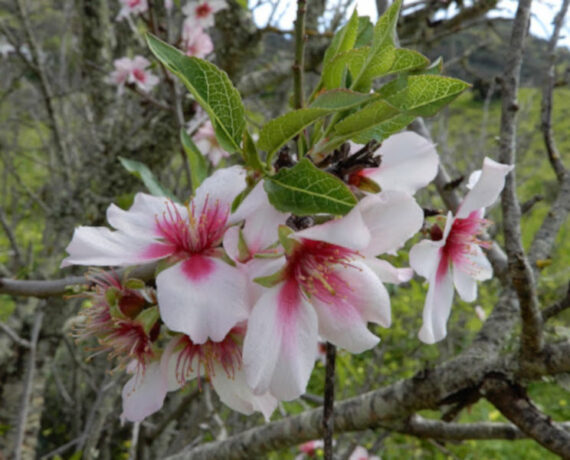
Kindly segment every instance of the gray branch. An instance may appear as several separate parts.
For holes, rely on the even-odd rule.
[[[502,205],[504,224],[505,247],[507,252],[510,277],[519,299],[522,320],[521,355],[526,358],[539,351],[543,346],[542,329],[542,317],[540,313],[536,289],[536,285],[533,272],[523,249],[520,223],[521,217],[521,211],[516,192],[515,170],[507,176],[502,196]],[[500,162],[507,164],[516,164],[516,123],[518,108],[517,97],[523,54],[523,47],[529,24],[531,0],[520,0],[512,30],[505,71],[501,81],[503,94],[502,103],[500,135]]]
[[[92,282],[83,276],[73,276],[60,279],[52,280],[16,280],[8,278],[0,278],[0,294],[5,294],[17,296],[44,298],[48,297],[59,296],[66,294],[71,286],[84,286],[88,285]],[[156,267],[155,263],[145,265],[136,267],[128,271],[130,277],[142,279],[144,282],[152,279]],[[120,277],[129,269],[120,269],[115,272]]]

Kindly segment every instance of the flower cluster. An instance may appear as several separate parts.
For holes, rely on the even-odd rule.
[[[186,55],[200,58],[204,58],[214,51],[213,41],[206,31],[209,27],[213,26],[215,13],[227,7],[225,0],[192,0],[182,8],[183,18],[180,46]],[[108,82],[118,86],[120,94],[126,84],[132,84],[144,92],[149,92],[160,80],[146,69],[150,64],[146,58],[137,55],[134,59],[124,57],[114,61],[115,68],[107,78]],[[120,0],[120,10],[116,19],[121,20],[146,13],[149,7],[147,0]],[[164,5],[169,12],[173,6],[172,2],[167,0]],[[7,51],[3,53],[0,46],[0,55],[6,55]]]
[[[396,252],[424,226],[424,213],[412,195],[431,181],[437,172],[438,157],[432,144],[414,133],[402,133],[390,137],[374,155],[380,157],[379,166],[358,171],[359,175],[375,182],[380,193],[360,192],[361,199],[345,217],[324,219],[314,226],[299,226],[295,217],[279,211],[269,203],[262,179],[250,190],[233,213],[232,203],[248,186],[246,170],[239,165],[218,170],[202,183],[191,200],[184,205],[162,198],[139,193],[128,211],[111,204],[106,213],[110,227],[77,227],[62,265],[129,266],[157,261],[156,287],[151,290],[139,282],[99,276],[82,335],[98,337],[100,344],[118,357],[132,376],[123,390],[123,418],[137,422],[161,408],[167,392],[179,389],[192,379],[209,381],[225,404],[247,415],[258,410],[268,419],[279,401],[290,401],[304,393],[315,363],[319,340],[325,340],[354,354],[373,348],[380,340],[368,327],[369,322],[388,328],[391,322],[390,299],[385,284],[409,281],[414,274],[411,268],[397,268],[379,257]],[[490,277],[489,265],[480,248],[486,244],[475,237],[486,227],[482,209],[496,200],[510,167],[486,159],[483,169],[455,216],[449,216],[445,230],[433,241],[421,241],[411,250],[411,266],[430,281],[420,339],[430,343],[443,338],[451,304],[452,281],[465,300],[475,300],[475,281]],[[359,182],[352,176],[349,183],[358,188]]]

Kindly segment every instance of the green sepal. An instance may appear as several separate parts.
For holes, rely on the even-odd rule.
[[[268,276],[255,278],[253,281],[265,287],[269,288],[273,287],[281,282],[285,279],[285,268],[284,268]]]
[[[148,335],[154,326],[156,322],[160,317],[159,310],[157,306],[152,306],[154,307],[147,308],[142,311],[137,316],[135,320],[142,325],[143,329]]]
[[[295,240],[288,237],[295,232],[289,227],[285,225],[280,225],[278,228],[278,235],[279,241],[284,249],[286,254],[289,255],[293,252],[293,250],[300,244]]]
[[[239,230],[238,239],[238,256],[240,261],[245,261],[250,259],[251,255],[249,248],[245,239],[243,235],[242,229]]]
[[[361,176],[360,179],[359,183],[357,187],[361,190],[371,193],[380,193],[382,190],[378,183],[369,178],[365,176]]]
[[[107,303],[109,306],[113,306],[117,304],[119,289],[115,287],[109,287],[105,292],[105,299]]]
[[[129,289],[138,290],[144,289],[146,285],[145,286],[145,282],[139,279],[133,278],[127,280],[124,284],[125,287]]]

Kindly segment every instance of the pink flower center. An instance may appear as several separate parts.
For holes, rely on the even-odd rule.
[[[212,14],[213,10],[211,6],[206,2],[205,3],[198,5],[195,10],[196,17],[201,18],[205,18]]]
[[[489,220],[479,217],[479,211],[474,211],[466,218],[456,218],[453,223],[444,246],[440,250],[441,259],[437,270],[436,279],[441,279],[446,273],[451,261],[458,266],[469,262],[466,256],[473,251],[472,245],[476,245],[487,248],[490,247],[490,242],[478,239],[477,235],[481,234],[490,224]]]
[[[133,73],[134,78],[142,83],[144,83],[146,80],[146,75],[143,69],[135,69],[134,68]]]
[[[358,254],[350,249],[324,242],[303,239],[302,243],[288,258],[287,278],[295,280],[298,285],[302,287],[306,294],[310,296],[314,295],[319,300],[329,304],[335,302],[340,298],[347,298],[351,295],[352,289],[337,273],[339,267],[355,267],[351,263]]]
[[[203,344],[196,344],[187,336],[182,336],[178,342],[177,347],[182,347],[177,359],[176,366],[176,379],[182,386],[193,372],[197,372],[197,377],[200,378],[202,368],[206,378],[214,377],[216,364],[220,364],[230,379],[234,378],[236,370],[241,369],[242,359],[241,346],[245,332],[245,328],[241,326],[236,326],[230,331],[222,341],[216,342],[209,340]]]
[[[144,330],[142,325],[137,322],[129,320],[118,320],[115,324],[114,330],[106,337],[100,343],[113,349],[111,357],[121,356],[123,360],[130,359],[136,359],[139,365],[144,367],[147,362],[153,355],[151,338]]]
[[[225,230],[229,212],[229,206],[223,205],[218,201],[211,204],[207,196],[202,211],[199,215],[193,202],[188,206],[188,216],[183,216],[175,205],[170,204],[161,217],[157,217],[156,221],[159,232],[167,245],[173,248],[173,253],[179,256],[187,256],[199,254],[204,255],[210,255],[221,242]]]
[[[143,0],[129,0],[128,2],[128,6],[131,8],[135,8],[135,7],[140,5],[142,1]]]

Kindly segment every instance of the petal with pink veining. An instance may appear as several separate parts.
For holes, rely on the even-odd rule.
[[[317,330],[317,316],[311,305],[307,302],[294,280],[289,280],[267,290],[254,307],[248,322],[248,328],[244,342],[243,357],[248,383],[257,395],[268,391],[280,400],[291,400],[297,398],[304,392],[314,365],[318,337]]]
[[[247,319],[248,313],[246,298],[246,278],[242,271],[216,258],[199,255],[194,255],[160,272],[156,278],[159,309],[164,323],[173,331],[185,333],[197,344],[203,344],[209,337],[214,341],[221,341],[238,322]]]
[[[463,255],[463,263],[457,266],[456,268],[463,271],[473,278],[478,281],[483,281],[492,278],[493,272],[492,266],[480,247],[475,244],[471,244]]]
[[[61,267],[73,265],[116,266],[125,266],[143,263],[163,258],[173,252],[172,247],[156,242],[152,237],[128,235],[118,231],[112,231],[105,227],[77,227],[72,239],[66,249],[69,255],[63,260]]]
[[[169,206],[176,208],[181,216],[187,217],[187,212],[186,208],[172,202],[164,197],[158,197],[142,193],[136,193],[133,204],[127,212],[112,203],[107,210],[107,220],[112,227],[125,233],[137,236],[143,234],[155,237],[160,237],[161,233],[156,224],[157,218],[160,218]]]
[[[504,186],[506,175],[513,169],[513,165],[507,165],[496,162],[486,156],[481,173],[477,181],[466,195],[457,212],[455,217],[462,218],[467,218],[471,212],[490,206],[496,201]]]
[[[335,291],[326,302],[313,296],[310,301],[314,306],[318,316],[319,324],[319,333],[324,339],[353,353],[360,353],[375,346],[380,339],[369,331],[367,325],[368,321],[374,322],[389,327],[391,321],[390,314],[390,301],[387,291],[376,275],[365,264],[355,263],[353,268],[340,268],[330,275],[330,282]],[[332,281],[337,277],[336,282]]]

